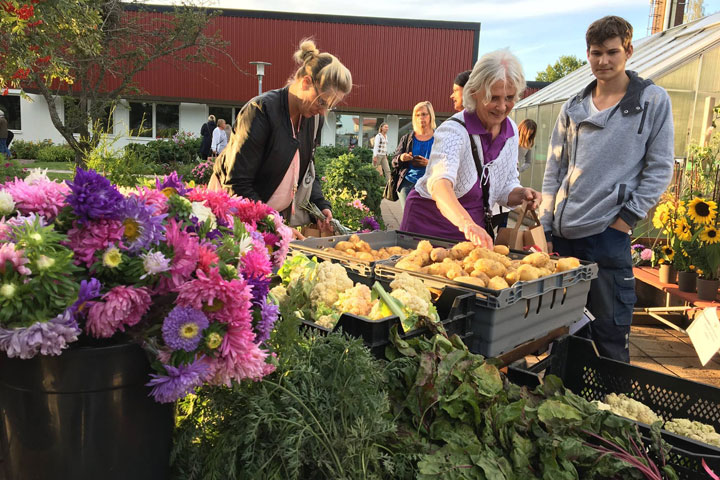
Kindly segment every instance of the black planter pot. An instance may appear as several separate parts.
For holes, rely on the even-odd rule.
[[[698,278],[697,283],[697,292],[699,300],[708,301],[716,301],[720,281],[716,279],[714,280],[710,280]]]
[[[680,291],[687,292],[695,292],[696,288],[697,273],[690,271],[679,271],[678,274],[678,287]]]
[[[0,407],[3,421],[0,433],[3,466],[7,480],[35,480],[58,479],[89,480],[162,480],[168,477],[173,424],[173,406],[158,404],[149,395],[150,389],[144,385],[149,379],[150,365],[142,349],[133,343],[98,347],[69,348],[59,356],[37,356],[28,360],[0,356]]]

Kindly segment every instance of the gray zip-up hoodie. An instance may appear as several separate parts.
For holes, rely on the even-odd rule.
[[[674,161],[674,133],[670,100],[666,91],[649,80],[643,80],[635,72],[627,71],[630,81],[627,92],[620,102],[615,106],[591,115],[588,106],[596,80],[563,105],[551,137],[543,183],[540,219],[545,232],[568,239],[584,238],[602,232],[619,217],[633,227],[637,221],[645,217],[671,181]]]

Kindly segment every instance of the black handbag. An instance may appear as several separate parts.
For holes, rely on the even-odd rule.
[[[400,169],[396,167],[393,167],[390,175],[387,180],[383,194],[383,198],[392,201],[397,201],[399,198],[397,190],[397,185],[399,181],[400,175]]]

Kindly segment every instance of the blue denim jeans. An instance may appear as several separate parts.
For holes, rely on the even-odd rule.
[[[9,159],[11,156],[11,154],[7,146],[7,138],[0,138],[0,153],[5,154]]]
[[[590,323],[587,334],[595,343],[599,353],[604,356],[629,363],[629,337],[634,305],[637,300],[630,248],[630,235],[609,227],[602,233],[588,237],[570,240],[553,236],[553,248],[562,256],[572,256],[597,263],[599,268],[598,277],[592,281],[588,298],[587,307],[596,319]]]
[[[406,201],[407,197],[412,190],[414,188],[415,184],[405,179],[403,179],[398,190],[398,199],[400,203],[402,210],[404,211]]]

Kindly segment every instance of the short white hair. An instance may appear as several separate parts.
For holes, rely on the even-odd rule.
[[[521,64],[516,56],[507,49],[501,49],[483,55],[476,63],[463,90],[463,106],[470,111],[475,111],[477,107],[474,96],[477,92],[484,91],[485,95],[485,103],[489,103],[491,98],[491,86],[498,81],[508,81],[516,88],[515,101],[519,99],[526,87],[526,83]]]

